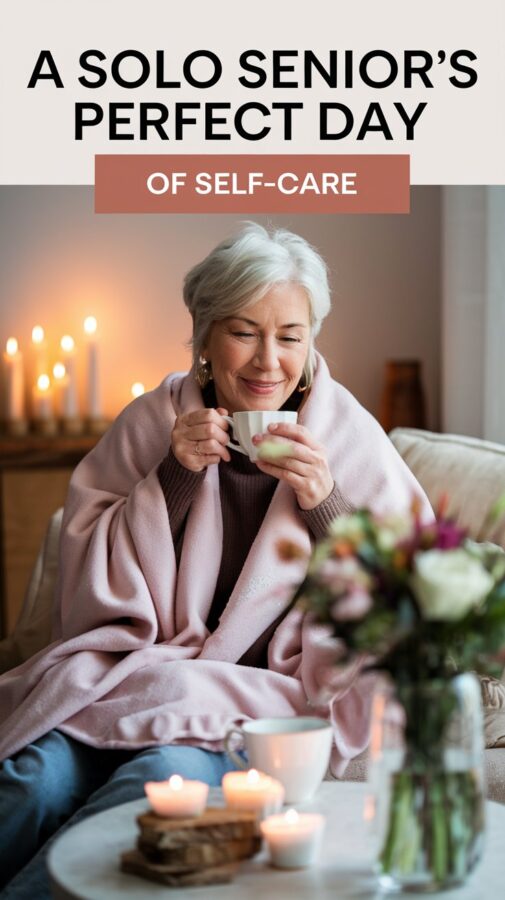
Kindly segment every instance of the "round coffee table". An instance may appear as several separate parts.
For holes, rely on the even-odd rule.
[[[371,858],[363,812],[366,784],[325,782],[313,800],[296,808],[321,811],[327,818],[325,834],[318,863],[310,868],[298,870],[277,870],[269,866],[266,851],[241,864],[235,879],[230,884],[180,889],[168,888],[119,871],[120,853],[135,846],[137,833],[136,816],[147,809],[146,799],[117,806],[87,819],[65,832],[53,845],[48,860],[52,891],[56,900],[144,900],[148,898],[171,899],[197,897],[204,900],[271,900],[294,900],[311,897],[345,900],[345,898],[370,897],[376,895],[376,883],[371,872]],[[483,862],[464,886],[438,895],[447,900],[485,900],[500,895],[503,888],[503,835],[505,831],[505,805],[487,803],[488,832]],[[221,789],[211,789],[208,805],[222,805]]]

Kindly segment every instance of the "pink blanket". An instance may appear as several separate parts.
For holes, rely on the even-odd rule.
[[[341,775],[348,760],[367,747],[371,680],[346,671],[329,702],[320,700],[320,677],[334,653],[322,629],[310,625],[296,607],[282,621],[269,645],[269,670],[240,666],[235,663],[289,603],[293,585],[303,576],[303,564],[279,562],[274,545],[279,537],[290,538],[309,550],[310,537],[297,512],[295,496],[289,487],[280,482],[216,632],[209,634],[205,624],[214,592],[223,546],[217,466],[210,467],[190,509],[181,561],[177,572],[166,505],[155,470],[168,449],[175,416],[203,405],[193,376],[171,375],[155,390],[132,402],[74,473],[66,503],[61,544],[55,632],[56,640],[33,658],[0,678],[0,758],[5,758],[56,726],[85,743],[100,747],[137,748],[170,743],[190,743],[213,750],[222,749],[226,729],[249,718],[316,714],[331,718],[334,730],[333,772]],[[313,388],[299,418],[327,448],[331,470],[343,496],[355,506],[367,505],[377,512],[404,510],[416,492],[431,511],[419,486],[376,422],[343,387],[332,380],[324,360],[319,356]]]

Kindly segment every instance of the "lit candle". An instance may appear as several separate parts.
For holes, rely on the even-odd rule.
[[[230,808],[245,811],[256,812],[260,818],[267,816],[281,809],[284,798],[284,788],[280,782],[251,768],[248,772],[229,772],[224,775],[222,781],[222,787],[226,805]]]
[[[100,396],[98,357],[97,326],[97,319],[93,316],[87,316],[84,322],[84,329],[87,340],[87,412],[88,416],[91,420],[100,419],[102,415]]]
[[[68,381],[64,364],[58,361],[53,367],[53,373],[55,393],[55,405],[57,414],[60,419],[63,418],[64,414],[66,393],[66,388]]]
[[[75,420],[79,418],[78,400],[77,391],[77,375],[76,366],[75,343],[73,339],[70,335],[66,335],[61,338],[60,345],[62,351],[66,382],[65,389],[66,393],[65,400],[65,419]]]
[[[203,811],[206,804],[209,789],[208,785],[200,781],[184,780],[180,775],[173,775],[168,781],[154,782],[147,782],[144,786],[146,794],[153,809],[160,816],[179,818],[199,816]]]
[[[319,814],[299,814],[295,809],[289,809],[284,815],[272,815],[260,824],[261,832],[267,843],[272,864],[280,868],[300,868],[308,866],[314,861],[319,849],[324,828],[325,818]]]
[[[131,394],[133,398],[136,398],[143,395],[145,392],[145,387],[143,383],[139,382],[135,382],[131,388]]]
[[[5,386],[5,415],[8,431],[20,434],[26,432],[26,421],[24,415],[24,382],[23,359],[18,347],[18,341],[14,338],[8,338],[6,345],[6,350],[3,355]]]
[[[38,377],[33,393],[34,399],[34,417],[39,420],[47,420],[52,418],[53,412],[52,394],[51,390],[50,379],[47,374],[43,373]]]
[[[37,382],[33,389],[32,400],[33,416],[38,431],[47,436],[51,436],[55,434],[57,429],[55,420],[53,414],[53,398],[50,379],[45,372],[38,377]]]
[[[47,373],[48,369],[47,358],[47,344],[44,329],[39,325],[33,326],[31,339],[32,341],[33,368],[33,383],[35,383],[40,375]]]

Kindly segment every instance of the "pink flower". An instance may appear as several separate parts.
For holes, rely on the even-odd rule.
[[[337,558],[333,557],[325,560],[318,565],[317,570],[317,580],[319,585],[327,589],[335,595],[343,594],[347,594],[357,588],[368,587],[370,580],[368,574],[364,571],[355,557]]]
[[[335,602],[331,608],[331,613],[333,620],[339,622],[357,620],[363,618],[368,612],[372,605],[372,598],[365,590],[359,587],[355,587],[352,591]]]

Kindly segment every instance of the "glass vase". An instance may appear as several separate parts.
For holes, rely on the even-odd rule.
[[[383,688],[376,692],[373,704],[367,816],[371,820],[375,849],[376,869],[381,889],[386,892],[407,891],[429,892],[444,889],[464,882],[481,857],[484,833],[483,729],[480,684],[473,674],[464,674],[445,680],[440,679]]]

